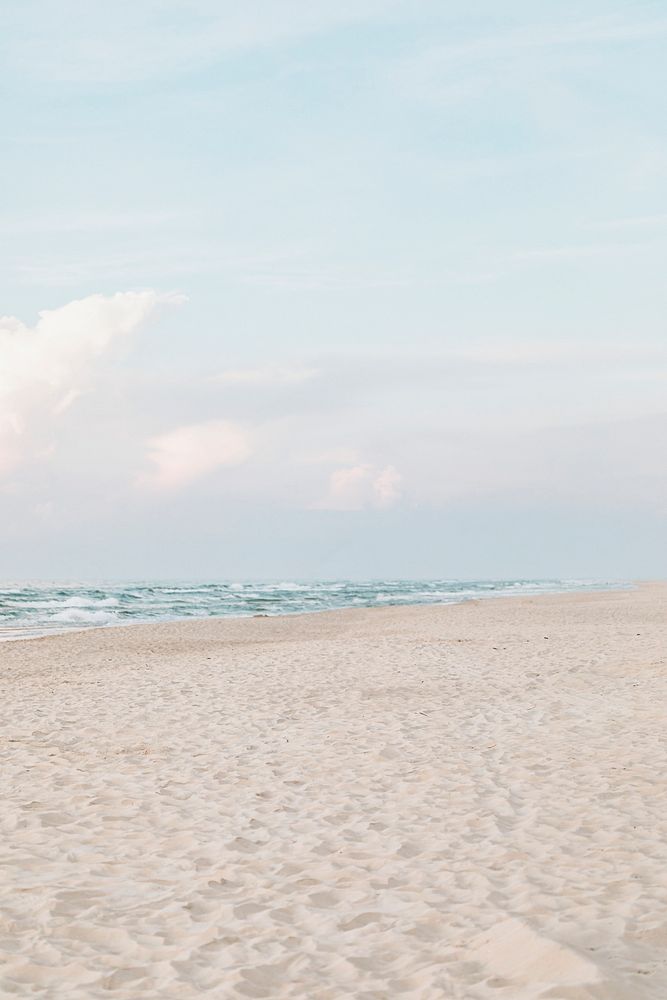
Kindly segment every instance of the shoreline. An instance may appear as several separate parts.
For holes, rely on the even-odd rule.
[[[546,598],[575,594],[590,594],[631,591],[640,587],[662,581],[638,581],[634,580],[589,587],[579,590],[563,590],[543,591],[536,594],[487,593],[439,602],[403,602],[360,605],[350,605],[334,608],[320,608],[309,611],[304,610],[253,614],[192,616],[111,622],[107,624],[56,627],[29,635],[9,635],[14,629],[10,626],[0,626],[0,646],[5,642],[19,642],[58,637],[74,633],[94,631],[105,631],[110,629],[191,622],[250,620],[260,618],[293,618],[337,612],[360,611],[387,608],[433,607],[438,608],[478,601]],[[31,626],[17,626],[16,631],[27,628]]]
[[[0,821],[4,919],[12,934],[0,939],[0,995],[68,1000],[198,1000],[202,998],[331,1000],[346,997],[422,1000],[661,1000],[667,993],[667,615],[667,583],[645,583],[636,588],[462,601],[454,604],[360,608],[261,618],[220,618],[86,629],[0,645],[0,741],[5,789]]]

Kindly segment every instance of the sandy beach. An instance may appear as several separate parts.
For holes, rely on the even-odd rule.
[[[632,591],[479,601],[444,607],[379,608],[270,619],[216,620],[96,630],[0,644],[2,768],[0,935],[0,996],[119,1000],[298,997],[313,1000],[404,998],[663,1000],[667,993],[667,584],[649,584]]]

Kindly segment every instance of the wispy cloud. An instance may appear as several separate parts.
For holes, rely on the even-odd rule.
[[[617,218],[598,222],[592,228],[603,230],[621,231],[632,230],[660,230],[667,227],[667,213],[659,213],[650,214]]]
[[[260,385],[292,385],[308,381],[315,378],[320,374],[320,370],[315,368],[266,366],[266,367],[225,370],[211,377],[211,381],[222,384],[255,386]]]
[[[472,347],[451,352],[450,356],[453,361],[459,361],[474,367],[481,366],[500,367],[547,367],[578,366],[593,369],[613,366],[627,370],[657,363],[667,364],[667,348],[659,348],[654,345],[594,343],[587,344],[561,340],[562,341],[498,342],[480,343]]]
[[[581,244],[534,248],[517,251],[513,254],[510,259],[517,262],[539,262],[543,261],[587,259],[615,256],[622,256],[648,251],[651,245],[645,241],[637,242]]]
[[[481,36],[462,42],[435,46],[427,50],[430,57],[450,64],[454,61],[470,62],[476,59],[486,59],[529,51],[585,45],[598,45],[608,43],[631,43],[644,40],[651,40],[667,34],[667,17],[629,17],[624,14],[613,14],[564,22],[563,20],[538,22]]]
[[[539,20],[539,8],[533,7],[533,22],[506,28],[456,41],[436,42],[398,60],[394,72],[394,85],[400,94],[444,109],[478,105],[482,113],[488,110],[490,95],[506,94],[502,115],[509,120],[521,115],[529,117],[543,131],[554,132],[554,126],[571,136],[579,134],[579,141],[589,141],[597,115],[587,115],[599,95],[589,88],[580,88],[577,70],[583,64],[589,79],[591,64],[599,50],[621,54],[667,35],[667,18],[649,5],[634,11],[579,19],[552,16]],[[587,127],[577,128],[584,120]]]
[[[49,81],[104,84],[143,80],[200,67],[224,54],[283,44],[388,13],[399,4],[394,0],[323,0],[315,4],[307,0],[246,0],[241,4],[226,0],[137,0],[133,3],[118,2],[103,9],[66,0],[56,5],[46,0],[27,0],[3,18],[15,39],[7,58],[14,72]]]
[[[78,234],[119,233],[163,226],[183,219],[182,215],[170,212],[122,212],[78,212],[67,215],[42,215],[34,217],[0,219],[0,233],[13,236],[43,234]]]
[[[374,289],[408,287],[417,283],[412,277],[399,274],[360,273],[358,268],[346,269],[332,267],[328,269],[287,269],[275,267],[268,269],[251,269],[239,276],[242,283],[268,288],[287,291],[332,291]]]

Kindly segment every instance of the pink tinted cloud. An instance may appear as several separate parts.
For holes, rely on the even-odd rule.
[[[210,421],[179,427],[151,439],[148,444],[148,458],[152,467],[140,479],[140,484],[159,490],[176,490],[187,486],[221,467],[239,464],[251,454],[251,447],[248,432],[236,424],[224,421]]]

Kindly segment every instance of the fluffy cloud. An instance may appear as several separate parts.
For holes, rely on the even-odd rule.
[[[348,510],[356,510],[368,507],[381,508],[391,507],[400,500],[402,477],[393,465],[388,465],[380,469],[367,463],[336,469],[330,476],[328,497],[320,506],[325,509]]]
[[[165,296],[149,291],[120,293],[111,296],[93,295],[56,309],[42,311],[35,327],[28,327],[15,317],[0,317],[0,473],[8,471],[21,461],[49,447],[51,443],[37,442],[39,435],[50,430],[53,419],[66,410],[88,386],[96,362],[110,347],[113,342],[126,337],[140,327],[161,302],[178,300],[176,296]]]
[[[142,485],[161,490],[174,490],[185,486],[222,466],[238,464],[247,458],[251,450],[247,432],[235,424],[223,421],[210,421],[180,427],[152,439],[149,443],[149,458],[153,468],[139,479]]]

